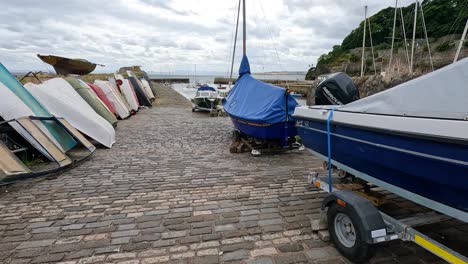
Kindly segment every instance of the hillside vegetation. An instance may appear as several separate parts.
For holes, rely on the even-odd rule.
[[[431,51],[433,53],[454,52],[458,39],[464,28],[468,15],[468,0],[426,0],[421,3],[424,15]],[[315,69],[309,69],[306,79],[340,69],[348,72],[348,74],[355,75],[359,72],[361,59],[364,20],[359,26],[343,39],[341,45],[335,45],[329,53],[320,56]],[[380,67],[379,72],[387,64],[390,52],[394,13],[394,7],[387,7],[369,18],[376,62]],[[417,46],[419,55],[415,59],[415,68],[421,67],[422,72],[424,67],[430,67],[423,61],[428,59],[428,49],[425,44],[423,26],[421,14],[418,10],[417,31],[416,29]],[[394,53],[406,62],[406,54],[403,39],[404,34],[399,11],[398,10],[395,37]],[[415,3],[402,8],[406,37],[410,46],[413,29]],[[365,57],[366,73],[373,73],[372,60],[369,48]],[[445,53],[434,66],[441,67],[446,63],[443,57],[451,56]],[[370,47],[370,35],[367,25],[366,47]],[[468,46],[468,41],[465,41],[465,51]]]

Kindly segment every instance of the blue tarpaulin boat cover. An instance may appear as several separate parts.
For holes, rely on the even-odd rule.
[[[214,92],[216,91],[215,88],[205,85],[204,85],[200,87],[199,87],[197,91],[214,91]]]
[[[286,93],[286,89],[279,87],[257,80],[251,76],[250,67],[247,56],[244,56],[239,69],[239,77],[229,94],[223,101],[224,110],[229,114],[242,120],[265,124],[274,124],[294,120],[292,116],[295,108],[298,104],[292,95]],[[286,106],[288,109],[288,118],[286,114]],[[286,98],[288,101],[286,105]]]

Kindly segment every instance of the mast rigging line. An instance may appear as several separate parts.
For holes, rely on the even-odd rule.
[[[393,57],[394,43],[395,36],[396,22],[398,7],[398,0],[395,0],[395,5],[394,16],[393,27],[392,34],[391,49],[390,53],[389,64],[387,70],[388,71],[390,71],[391,66]]]
[[[413,65],[415,42],[415,38],[417,22],[417,14],[418,4],[418,0],[416,0],[415,3],[414,18],[413,27],[412,38],[411,55],[410,69],[410,73],[413,73]]]
[[[375,59],[374,52],[372,37],[371,27],[370,22],[370,16],[368,19],[369,36],[370,40],[371,50],[372,57],[374,70],[374,74],[377,74],[376,69]]]
[[[271,30],[268,23],[266,23],[266,27],[267,27],[272,44],[275,51],[276,57],[281,71],[284,71],[279,55],[279,53],[276,46],[276,42],[274,38]],[[259,2],[260,7],[264,20],[266,20],[266,16],[264,10],[262,2],[262,0],[257,1]],[[289,84],[288,80],[285,80],[287,90],[288,88],[289,90]]]
[[[234,37],[237,41],[237,33],[235,33],[236,27],[236,17],[238,17],[239,12],[238,8],[239,8],[241,0],[239,0],[239,2],[234,6],[234,10],[237,10],[237,16],[235,11],[232,22],[231,38],[229,43],[232,44],[234,41]],[[231,59],[231,54],[233,54],[233,49],[237,48],[234,46],[233,48],[230,44],[229,47],[228,60]],[[232,68],[230,64],[228,64],[226,75],[228,77],[230,77],[230,73],[231,69]],[[237,19],[237,26],[238,24],[238,18]]]
[[[408,65],[409,68],[410,62],[409,54],[408,50],[408,46],[406,36],[406,31],[404,22],[404,18],[402,10],[402,5],[400,1],[400,16],[401,20],[402,32],[404,38],[405,52]]]
[[[434,71],[433,61],[432,59],[431,50],[427,33],[427,30],[425,21],[423,7],[421,3],[420,5],[420,9],[422,21],[423,26],[424,34],[425,37],[428,50],[429,58],[432,72],[433,71]]]
[[[364,76],[364,66],[365,48],[365,38],[366,34],[367,18],[367,5],[365,5],[364,23],[363,28],[363,36],[362,47],[361,64],[361,73],[360,75],[361,77]]]
[[[463,44],[466,37],[466,36],[468,29],[468,19],[467,19],[464,30],[462,34],[462,38],[461,36],[460,42],[457,49],[456,54],[454,58],[454,59],[453,63],[457,61]]]
[[[237,19],[235,28],[235,32],[234,41],[232,58],[229,79],[228,84],[229,82],[229,88],[230,88],[233,72],[234,62],[235,58],[235,54],[237,42],[238,29],[240,12],[241,0],[239,0],[237,8]]]

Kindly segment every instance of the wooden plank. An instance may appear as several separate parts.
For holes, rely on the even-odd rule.
[[[30,169],[23,164],[8,148],[1,140],[0,143],[0,181],[9,176],[14,175],[30,173]]]
[[[41,129],[35,124],[34,124],[32,120],[27,117],[22,118],[16,120],[26,131],[31,134],[34,138],[52,157],[61,167],[68,165],[72,163],[71,159],[57,147]]]
[[[63,118],[57,118],[58,122],[60,122],[68,131],[74,137],[84,146],[91,152],[94,152],[96,148],[92,143],[88,140],[77,130],[65,119]]]

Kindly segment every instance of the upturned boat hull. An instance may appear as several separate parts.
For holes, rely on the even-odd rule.
[[[67,77],[65,80],[69,83],[84,100],[101,116],[110,123],[114,128],[117,124],[117,120],[115,116],[96,95],[88,85],[82,81],[72,77]]]
[[[65,118],[73,126],[80,131],[109,149],[115,142],[115,131],[111,124],[98,114],[75,90],[67,81],[61,78],[56,78],[45,81],[43,84],[35,84],[29,83],[24,86],[31,94],[55,116]]]
[[[411,193],[427,198],[435,203],[439,203],[468,213],[468,203],[467,199],[468,187],[466,180],[468,173],[468,142],[459,142],[446,139],[442,140],[429,137],[383,130],[378,130],[340,123],[332,123],[330,130],[331,152],[332,163],[360,177],[369,177],[404,190],[408,192],[414,202],[422,200],[415,196],[411,195]],[[311,150],[320,157],[326,160],[328,155],[327,134],[326,122],[322,120],[313,120],[296,116],[297,122],[296,126],[299,134],[305,146]]]
[[[152,107],[152,104],[150,100],[145,93],[143,89],[140,85],[135,77],[129,77],[126,79],[128,79],[135,92],[138,99],[140,105],[150,107]]]
[[[51,55],[42,55],[38,54],[37,56],[43,61],[53,66],[57,74],[70,75],[68,74],[84,75],[88,74],[95,70],[97,64],[86,61],[85,60],[73,59]]]

